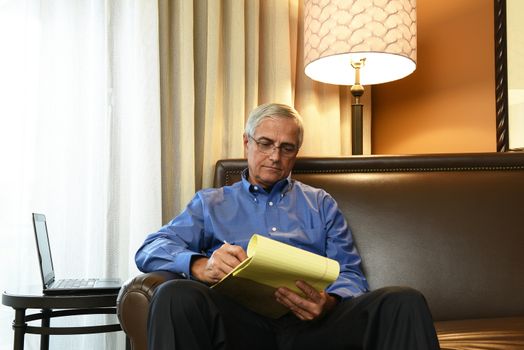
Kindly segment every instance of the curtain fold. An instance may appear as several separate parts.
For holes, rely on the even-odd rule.
[[[137,247],[143,242],[144,234],[156,230],[161,223],[161,205],[162,201],[161,182],[161,149],[160,66],[158,5],[154,2],[146,1],[113,0],[109,4],[108,15],[110,19],[108,29],[108,88],[111,99],[107,109],[108,130],[106,136],[111,146],[106,154],[108,167],[107,185],[108,201],[106,212],[108,250],[106,255],[109,260],[106,265],[109,273],[126,278],[138,272],[133,260]]]
[[[187,198],[195,192],[195,99],[195,72],[193,2],[189,0],[185,1],[166,1],[159,1],[160,72],[161,90],[161,125],[162,155],[162,191],[163,195],[162,210],[164,221],[167,217],[167,212],[179,211],[180,207],[176,206],[176,198]],[[185,49],[179,50],[183,44]]]

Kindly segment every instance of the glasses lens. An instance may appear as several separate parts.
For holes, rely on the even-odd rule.
[[[271,142],[266,141],[262,140],[263,141],[256,141],[258,148],[260,151],[265,153],[268,152],[268,153],[272,152],[275,147],[273,143]]]
[[[256,139],[250,136],[250,137],[256,144],[259,151],[266,154],[271,154],[274,150],[278,149],[283,157],[292,157],[298,152],[298,148],[294,145],[285,143],[277,147],[272,141],[264,139],[260,140],[256,140]]]
[[[291,156],[295,154],[296,152],[296,147],[292,145],[281,145],[280,147],[283,154],[284,155]]]

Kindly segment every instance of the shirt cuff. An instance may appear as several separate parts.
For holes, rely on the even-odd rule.
[[[186,278],[192,278],[190,267],[193,256],[205,256],[203,255],[198,253],[192,252],[186,251],[188,252],[182,252],[176,255],[175,266],[176,271],[180,271],[181,274]]]

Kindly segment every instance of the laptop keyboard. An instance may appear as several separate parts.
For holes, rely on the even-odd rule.
[[[89,288],[94,286],[96,279],[64,279],[57,281],[53,286],[53,288]]]

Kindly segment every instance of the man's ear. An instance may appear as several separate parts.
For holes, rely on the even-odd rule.
[[[244,154],[244,157],[247,157],[248,152],[247,150],[249,139],[249,138],[245,132],[243,135]]]

